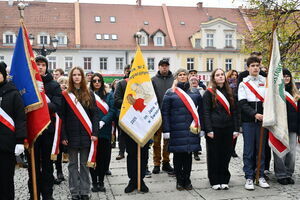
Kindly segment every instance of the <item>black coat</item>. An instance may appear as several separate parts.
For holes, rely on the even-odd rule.
[[[299,111],[300,104],[300,100],[298,100],[298,108],[297,112],[296,110],[287,100],[286,102],[287,112],[288,128],[289,132],[293,132],[297,133],[298,136],[300,136],[300,109]]]
[[[15,126],[15,132],[13,132],[3,124],[0,121],[0,152],[7,152],[14,153],[16,143],[17,144],[23,144],[24,140],[27,136],[26,123],[26,117],[24,109],[24,105],[21,97],[18,91],[14,85],[10,82],[2,82],[0,85],[0,107],[13,119]]]
[[[44,133],[54,134],[55,130],[55,117],[53,114],[57,112],[60,116],[60,110],[62,98],[61,89],[59,84],[55,81],[53,79],[52,75],[49,73],[48,73],[44,76],[42,76],[45,92],[47,96],[50,100],[52,102],[48,103],[48,105],[49,113],[51,117],[51,122],[47,129],[45,129]]]
[[[127,84],[127,79],[122,79],[124,80],[119,81],[117,84],[114,95],[114,104],[115,108],[118,108],[116,109],[120,110],[122,105],[125,92]]]
[[[169,147],[168,148],[169,152],[192,152],[200,150],[200,138],[199,134],[194,134],[190,132],[190,126],[193,120],[192,116],[189,111],[176,93],[169,89],[166,93],[163,99],[162,106],[163,130],[164,133],[170,133]],[[202,98],[198,90],[194,89],[192,90],[187,90],[186,92],[192,99],[197,108],[198,105],[198,112],[201,124],[201,127],[203,127],[202,120],[203,113],[202,102]]]
[[[230,105],[230,109],[231,115],[228,114],[228,113],[222,105],[217,101],[216,107],[213,107],[212,97],[212,93],[208,90],[204,92],[203,98],[204,118],[204,128],[206,132],[207,133],[212,132],[214,127],[215,128],[222,128],[233,127],[236,132],[240,131],[239,130],[238,115],[237,116],[236,102],[234,106]],[[223,94],[227,99],[229,101],[228,95],[226,93],[225,88],[218,88],[220,92],[224,93]]]
[[[77,117],[72,109],[69,105],[65,98],[63,98],[62,101],[61,111],[62,125],[62,135],[61,140],[68,140],[68,146],[74,148],[89,148],[91,143],[91,141],[90,137],[88,133],[80,121]],[[83,107],[92,123],[92,135],[94,136],[98,136],[99,128],[99,117],[100,115],[97,107],[96,106],[95,97],[92,91],[91,94],[93,101],[91,108],[90,106],[90,108],[83,106]]]

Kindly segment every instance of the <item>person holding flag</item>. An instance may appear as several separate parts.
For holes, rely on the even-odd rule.
[[[174,169],[177,181],[176,186],[176,190],[192,190],[193,188],[190,178],[192,166],[192,153],[200,150],[200,134],[202,121],[203,113],[202,97],[197,89],[191,88],[188,79],[188,71],[185,69],[178,69],[175,74],[174,78],[175,80],[173,86],[167,90],[164,96],[162,104],[163,130],[163,137],[169,141],[168,151],[173,153],[173,159]]]
[[[17,156],[24,152],[24,140],[27,136],[26,125],[26,119],[24,106],[23,101],[18,91],[12,82],[8,82],[7,79],[6,65],[4,62],[0,62],[0,161],[0,185],[1,185],[0,189],[1,199],[10,200],[14,200],[15,195],[14,186],[15,155]]]
[[[112,122],[114,118],[115,112],[114,104],[113,93],[109,93],[105,87],[104,80],[101,74],[97,73],[94,73],[91,78],[91,82],[90,87],[91,91],[93,91],[96,99],[96,104],[99,111],[100,117],[98,137],[98,142],[96,160],[96,168],[90,168],[90,172],[92,180],[92,192],[105,192],[106,190],[104,186],[104,179],[105,175],[109,168],[109,164],[111,159],[111,149],[112,127]]]
[[[264,148],[266,140],[266,136],[264,133],[261,141],[260,138],[260,133],[263,117],[263,106],[266,80],[263,76],[259,75],[260,69],[260,59],[256,57],[249,57],[247,60],[247,68],[249,72],[249,75],[243,79],[239,86],[238,91],[238,98],[240,106],[241,112],[241,116],[243,132],[244,145],[243,154],[243,159],[244,165],[243,169],[245,173],[246,182],[245,185],[245,189],[250,190],[254,190],[254,185],[253,181],[255,173],[255,162],[260,163],[259,172],[257,169],[256,173],[259,173],[259,176],[258,185],[263,188],[270,188],[264,177]],[[258,155],[259,151],[261,153],[261,158],[260,160]],[[258,146],[262,145],[261,152],[260,151]]]
[[[283,67],[283,75],[285,87],[286,106],[287,112],[287,117],[289,137],[289,152],[281,158],[274,151],[274,167],[275,175],[277,179],[277,182],[283,185],[294,184],[295,182],[292,177],[294,172],[295,166],[296,151],[297,141],[297,134],[300,138],[300,111],[299,107],[300,103],[300,95],[297,89],[292,76],[291,72],[287,69]]]
[[[225,72],[220,68],[214,70],[211,75],[210,86],[204,94],[203,99],[205,132],[207,133],[206,139],[207,149],[207,159],[208,177],[213,190],[218,190],[223,189],[228,191],[229,187],[228,184],[230,179],[229,164],[231,158],[233,146],[233,140],[239,136],[239,126],[234,95],[225,76]]]
[[[63,97],[61,110],[62,122],[62,143],[68,147],[69,159],[69,163],[68,167],[69,173],[69,187],[72,198],[72,200],[89,200],[90,186],[89,171],[88,167],[95,167],[96,161],[97,139],[99,132],[99,114],[96,105],[95,96],[93,92],[88,89],[83,69],[79,67],[73,67],[70,72],[69,75],[68,89],[62,93]],[[80,164],[79,170],[78,168],[78,164]]]

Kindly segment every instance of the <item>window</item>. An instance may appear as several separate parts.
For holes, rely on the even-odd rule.
[[[4,62],[4,56],[0,56],[0,62]]]
[[[110,18],[110,22],[113,23],[117,22],[116,21],[116,17],[112,16]]]
[[[194,69],[194,58],[187,58],[187,70],[191,70]]]
[[[58,40],[58,45],[67,45],[67,36],[65,34],[61,33],[59,34],[57,34],[56,37]]]
[[[195,48],[201,48],[201,39],[195,39]]]
[[[162,37],[158,37],[157,36],[156,41],[157,46],[161,46],[162,44]]]
[[[101,17],[99,16],[95,16],[95,22],[101,22]]]
[[[48,37],[44,35],[41,35],[40,38],[40,44],[45,45],[49,44],[48,43]]]
[[[99,58],[100,60],[100,70],[107,70],[107,59],[109,58],[105,57],[101,57]]]
[[[210,34],[212,33],[206,35],[207,41],[207,47],[213,47],[214,45],[214,34]]]
[[[96,34],[96,40],[101,40],[102,39],[102,35],[100,34]]]
[[[147,33],[146,33],[143,31],[141,31],[142,37],[141,35],[140,44],[142,46],[148,46],[148,37]]]
[[[92,58],[90,57],[84,57],[84,70],[91,70],[91,64]]]
[[[118,38],[119,37],[115,34],[112,34],[111,36],[112,40],[117,40]]]
[[[156,33],[153,38],[154,44],[154,46],[164,46],[164,34],[163,33],[159,31],[159,32]]]
[[[232,59],[225,59],[225,70],[228,71],[232,69]]]
[[[232,43],[232,39],[233,35],[231,34],[226,34],[225,37],[225,47],[233,47]]]
[[[149,25],[149,22],[148,21],[144,21],[144,25]]]
[[[48,68],[52,70],[56,69],[56,57],[54,56],[49,56],[48,59]]]
[[[104,40],[109,40],[110,39],[109,34],[104,34]]]
[[[116,70],[122,70],[123,68],[123,58],[116,58]]]
[[[5,35],[5,43],[8,44],[13,44],[14,43],[13,40],[13,35]]]
[[[65,57],[65,70],[68,71],[73,67],[73,57],[69,56],[67,57]]]
[[[213,71],[213,58],[207,58],[207,64],[206,62],[207,70],[208,71]]]
[[[152,70],[153,72],[154,68],[154,64],[155,58],[147,58],[148,70]]]

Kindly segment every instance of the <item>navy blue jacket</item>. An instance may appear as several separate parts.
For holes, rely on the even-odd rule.
[[[190,126],[193,120],[192,116],[189,111],[181,100],[177,94],[172,91],[172,87],[166,91],[163,100],[162,107],[163,129],[164,134],[168,132],[170,133],[169,147],[168,148],[169,152],[192,152],[200,150],[200,138],[199,134],[194,134],[190,132]],[[198,90],[192,89],[193,90],[188,89],[186,92],[192,99],[198,108],[198,113],[200,118],[201,126],[203,127],[202,119],[203,113],[202,98]]]

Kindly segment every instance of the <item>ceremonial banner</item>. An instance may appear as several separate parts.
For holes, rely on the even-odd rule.
[[[10,78],[15,85],[19,91],[22,97],[25,106],[25,110],[27,114],[27,124],[28,136],[27,140],[30,146],[32,145],[36,139],[50,123],[50,118],[48,108],[46,101],[44,89],[42,80],[39,74],[37,66],[34,59],[34,56],[31,45],[30,45],[28,36],[27,31],[22,21],[20,27],[14,51],[11,68],[10,74]]]
[[[270,131],[269,144],[272,149],[279,157],[283,157],[289,150],[289,141],[287,119],[287,115],[285,98],[285,89],[283,77],[282,68],[280,57],[279,44],[277,38],[276,29],[273,34],[273,42],[272,53],[269,68],[264,104],[263,127],[267,128]]]
[[[131,69],[131,71],[127,85],[121,110],[119,118],[119,123],[120,127],[136,141],[140,145],[143,147],[160,127],[162,122],[161,119],[161,114],[157,100],[147,67],[145,64],[141,50],[138,45]]]

